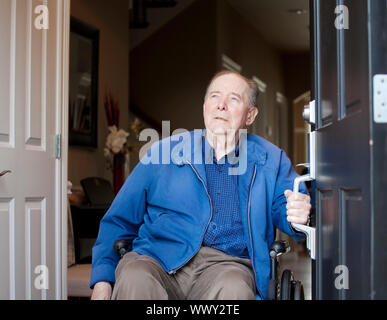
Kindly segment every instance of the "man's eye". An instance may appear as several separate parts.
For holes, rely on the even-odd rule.
[[[230,98],[233,100],[231,101],[238,102],[239,100],[239,99],[235,97]]]
[[[214,93],[211,97],[211,98],[215,98],[219,96],[215,94]]]

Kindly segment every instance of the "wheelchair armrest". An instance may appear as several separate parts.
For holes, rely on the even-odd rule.
[[[120,254],[121,258],[126,254],[129,249],[131,241],[127,240],[121,239],[123,240],[117,240],[114,242],[113,249],[116,250]]]
[[[270,249],[270,256],[271,258],[275,258],[281,255],[290,251],[290,246],[288,241],[286,240],[281,240],[277,241],[274,241],[271,246]]]

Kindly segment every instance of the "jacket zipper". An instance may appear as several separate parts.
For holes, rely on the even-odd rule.
[[[254,263],[254,256],[252,242],[251,228],[250,219],[250,203],[252,186],[254,182],[256,174],[256,164],[254,167],[254,171],[252,180],[250,185],[248,203],[248,219],[249,235],[251,251],[252,258],[251,256],[252,265],[254,273],[254,278],[256,278],[256,270],[255,272]],[[202,183],[205,189],[205,190],[210,202],[211,211],[210,218],[208,222],[204,233],[203,234],[201,244],[203,241],[203,239],[206,231],[212,218],[213,213],[212,206],[212,201],[207,189],[203,180],[198,173],[191,163],[188,160],[187,162],[194,171],[198,178]],[[168,272],[170,274],[174,274],[194,257],[199,250],[200,246],[199,249],[195,251],[195,253],[179,267]],[[260,296],[262,300],[264,298],[257,285],[257,290]]]
[[[205,233],[208,228],[210,222],[212,218],[213,212],[212,207],[213,207],[211,198],[210,196],[203,180],[198,173],[191,163],[188,160],[187,162],[194,171],[198,178],[202,183],[205,189],[205,190],[210,202],[210,207],[211,211],[210,218],[208,222],[204,232],[202,236],[202,240],[200,244],[201,245],[203,241]],[[199,247],[191,257],[187,260],[179,267],[168,272],[170,274],[174,274],[178,271],[177,270],[181,268],[193,258],[199,250],[201,248]]]
[[[249,235],[251,251],[251,260],[254,273],[255,283],[257,282],[256,279],[256,272],[254,266],[254,252],[253,248],[251,231],[250,214],[250,203],[252,186],[254,182],[256,174],[256,165],[254,165],[254,172],[252,180],[250,185],[248,203],[248,221]],[[263,296],[258,287],[257,285],[257,289],[259,296],[260,294],[261,299],[263,299]]]

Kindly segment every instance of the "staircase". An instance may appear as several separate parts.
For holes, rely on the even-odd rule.
[[[177,2],[174,0],[132,0],[130,9],[130,28],[133,29],[146,28],[150,25],[147,19],[147,10],[150,8],[171,8],[176,6]]]
[[[129,24],[130,32],[130,50],[132,50],[171,20],[197,0],[177,0],[179,1],[171,0],[129,0],[129,4],[130,20]]]

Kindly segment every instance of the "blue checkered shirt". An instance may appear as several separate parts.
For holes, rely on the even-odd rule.
[[[213,163],[209,164],[205,164],[205,168],[207,180],[207,187],[212,203],[212,217],[205,234],[203,241],[203,245],[220,250],[232,256],[247,258],[249,257],[246,245],[241,217],[240,204],[238,190],[238,175],[228,175],[229,168],[239,165],[229,163],[227,154],[217,162],[214,150],[209,144],[206,138],[203,136],[203,158],[205,158],[205,145],[207,145],[207,150],[211,150],[213,157]],[[236,145],[235,154],[238,157],[239,145]],[[234,154],[234,150],[230,152]]]

